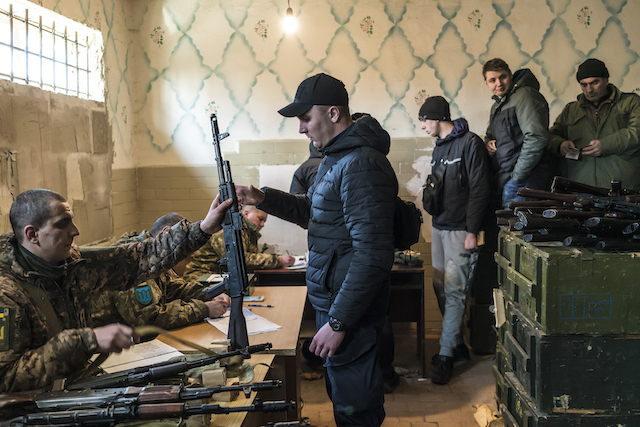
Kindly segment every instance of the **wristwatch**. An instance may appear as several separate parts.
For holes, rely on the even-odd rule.
[[[344,331],[346,330],[346,326],[339,320],[335,318],[331,317],[329,319],[329,324],[332,330],[337,332]]]

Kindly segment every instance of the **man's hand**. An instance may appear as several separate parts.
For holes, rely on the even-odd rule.
[[[261,190],[256,188],[251,185],[247,186],[236,185],[235,188],[238,201],[241,205],[251,205],[256,206],[262,203],[265,197],[265,193]]]
[[[574,141],[566,140],[561,143],[560,148],[560,153],[562,157],[566,156],[567,153],[571,150],[575,150],[576,148],[573,142]]]
[[[471,233],[467,233],[466,235],[465,244],[465,249],[468,251],[474,251],[478,249],[477,242],[477,237],[475,234]]]
[[[582,150],[582,154],[588,156],[597,157],[602,156],[602,150],[603,152],[601,141],[599,140],[593,140],[591,141],[590,141],[589,145],[583,148]]]
[[[295,262],[295,257],[292,256],[288,254],[287,255],[283,255],[279,257],[279,261],[280,267],[286,268],[292,266]]]
[[[496,145],[496,140],[489,140],[485,145],[486,148],[490,156],[494,156],[495,155],[497,150]]]
[[[117,323],[118,324],[111,324],[93,329],[94,334],[98,345],[98,352],[103,353],[119,353],[124,349],[130,348],[134,343],[139,342],[139,337],[135,336],[131,327]]]
[[[321,327],[315,335],[309,348],[311,352],[322,358],[327,357],[332,357],[337,349],[339,347],[345,336],[345,332],[343,331],[339,332],[333,331],[328,323],[327,323]]]
[[[217,296],[215,300],[205,302],[209,310],[209,318],[218,318],[222,316],[226,312],[230,302],[230,298],[228,303],[223,300],[219,300]]]
[[[220,200],[220,195],[218,194],[212,203],[206,217],[201,221],[200,226],[201,230],[206,233],[211,235],[222,229],[221,224],[225,211],[230,207],[232,203],[232,199],[228,199],[221,203]]]

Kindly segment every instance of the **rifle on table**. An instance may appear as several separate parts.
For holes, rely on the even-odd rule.
[[[169,378],[183,373],[191,369],[200,367],[215,363],[217,361],[235,356],[241,356],[245,359],[251,358],[251,354],[271,349],[272,343],[265,343],[234,350],[228,352],[205,357],[199,359],[188,361],[184,360],[168,361],[98,376],[91,377],[77,381],[66,387],[69,390],[77,390],[85,388],[123,387],[127,386],[146,385],[150,382],[160,379]]]
[[[275,401],[264,402],[257,400],[253,405],[234,407],[228,407],[217,404],[189,404],[185,403],[137,404],[113,405],[106,408],[72,410],[66,411],[33,413],[24,415],[5,422],[0,423],[0,427],[16,427],[38,425],[73,427],[80,426],[112,426],[125,422],[140,420],[154,420],[166,418],[186,418],[193,415],[210,414],[227,414],[235,412],[272,412],[289,411],[295,409],[295,402]]]
[[[157,385],[141,387],[125,387],[94,389],[68,390],[47,392],[43,392],[32,395],[30,400],[10,402],[3,407],[20,406],[23,413],[29,411],[65,411],[84,407],[99,408],[124,405],[181,402],[199,399],[208,399],[217,393],[236,391],[242,391],[247,399],[252,392],[270,390],[282,387],[282,380],[272,380],[245,384],[211,387],[192,387],[186,388],[181,385]],[[12,394],[2,395],[3,399],[11,399]]]
[[[225,211],[222,222],[225,244],[227,270],[229,274],[228,278],[219,285],[213,285],[228,291],[232,301],[231,306],[228,335],[232,350],[248,346],[248,336],[245,319],[243,313],[243,296],[245,289],[249,286],[246,263],[242,241],[242,215],[239,209],[234,184],[232,180],[229,162],[223,160],[220,144],[220,140],[228,136],[228,133],[220,134],[216,115],[212,113],[210,117],[213,136],[213,142],[216,152],[216,160],[219,177],[219,190],[221,202],[231,198],[233,202],[230,208]],[[220,265],[224,265],[224,260],[220,260]]]

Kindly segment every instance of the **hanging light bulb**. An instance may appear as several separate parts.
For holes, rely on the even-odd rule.
[[[283,21],[283,29],[285,33],[290,34],[295,32],[297,28],[297,22],[293,15],[293,11],[291,7],[290,6],[290,0],[288,0],[288,7],[286,11],[286,15]]]

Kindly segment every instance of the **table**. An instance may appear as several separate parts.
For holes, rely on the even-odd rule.
[[[254,345],[268,342],[272,343],[272,349],[268,352],[276,356],[270,374],[273,378],[282,380],[284,388],[284,398],[288,401],[292,400],[296,402],[296,409],[286,413],[288,421],[299,420],[301,403],[300,396],[300,384],[299,369],[300,363],[298,347],[298,340],[306,296],[306,286],[269,286],[255,291],[254,295],[265,296],[263,304],[275,305],[273,308],[261,307],[251,307],[253,312],[281,326],[278,331],[249,336],[249,344]],[[207,347],[214,341],[224,340],[226,336],[216,328],[207,323],[199,323],[172,332],[182,338]],[[165,336],[161,336],[157,338],[183,352],[192,352],[192,349]]]
[[[424,270],[423,266],[415,267],[394,263],[391,272],[390,317],[392,322],[417,322],[417,335],[416,340],[418,359],[421,365],[421,375],[426,378],[425,333],[424,324],[425,320],[424,303]],[[280,269],[258,270],[253,271],[256,277],[256,287],[263,286],[288,286],[305,284],[306,269],[291,270],[280,267]],[[304,318],[315,317],[309,303],[307,300]],[[258,294],[262,291],[254,291]]]

